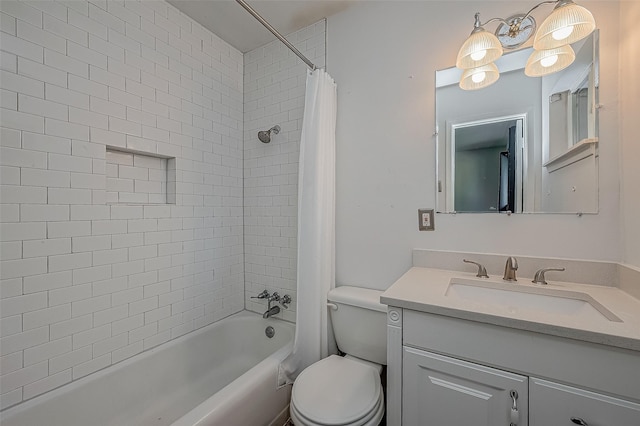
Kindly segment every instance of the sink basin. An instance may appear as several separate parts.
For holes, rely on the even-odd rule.
[[[618,317],[586,293],[542,287],[536,287],[514,283],[507,283],[487,281],[481,281],[452,278],[446,293],[447,297],[476,302],[507,309],[510,314],[527,313],[537,313],[559,315],[588,319],[622,322]]]

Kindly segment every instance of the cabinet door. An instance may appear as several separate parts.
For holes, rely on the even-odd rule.
[[[531,426],[572,426],[576,425],[601,426],[640,426],[640,404],[635,403],[564,385],[531,377],[530,382],[530,398],[529,402]]]
[[[403,412],[403,426],[460,426],[464,425],[483,426],[508,426],[512,424],[520,426],[527,426],[528,378],[523,376],[407,347],[403,349],[403,383],[402,388]],[[513,402],[510,392],[517,391],[516,410],[512,410]]]

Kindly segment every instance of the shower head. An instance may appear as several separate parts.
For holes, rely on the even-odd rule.
[[[270,129],[266,131],[259,131],[258,134],[258,138],[261,142],[265,143],[269,143],[271,140],[271,134],[272,130],[275,134],[279,133],[281,129],[279,125],[275,125]]]

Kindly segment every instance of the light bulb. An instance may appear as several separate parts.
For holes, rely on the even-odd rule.
[[[486,76],[486,72],[482,71],[472,75],[472,81],[475,83],[479,83],[485,80]]]
[[[483,49],[473,53],[470,56],[472,60],[477,61],[481,60],[482,59],[486,56],[487,52],[487,51]]]
[[[574,26],[570,26],[564,27],[559,29],[555,31],[553,31],[552,36],[554,40],[561,40],[565,39],[571,35],[574,29]]]
[[[476,90],[487,87],[496,82],[499,78],[499,71],[495,63],[490,63],[483,66],[465,70],[461,77],[459,85],[462,90]]]
[[[540,60],[540,64],[544,67],[546,68],[554,65],[558,60],[558,55],[551,55]]]

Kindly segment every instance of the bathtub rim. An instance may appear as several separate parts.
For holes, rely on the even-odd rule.
[[[158,352],[171,348],[178,345],[191,338],[194,338],[218,326],[224,321],[230,320],[236,318],[261,318],[260,314],[245,309],[236,313],[227,316],[213,323],[204,326],[171,340],[158,345],[96,371],[78,379],[64,384],[47,392],[6,408],[0,412],[0,424],[14,416],[37,405],[48,401],[63,393],[74,391],[74,390],[88,382],[97,380],[117,370],[125,368],[133,363],[140,361],[152,356]],[[269,319],[287,324],[295,329],[295,324],[279,318],[271,318]],[[291,342],[278,350],[265,359],[273,356],[292,344],[294,337],[292,335]],[[264,359],[257,364],[258,365],[264,361]]]

